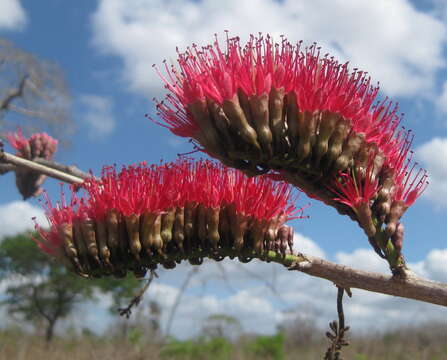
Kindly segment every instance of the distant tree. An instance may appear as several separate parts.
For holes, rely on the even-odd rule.
[[[214,314],[207,317],[204,322],[202,328],[202,333],[205,337],[210,338],[225,338],[231,340],[236,340],[242,333],[242,327],[239,320],[237,318],[224,314]]]
[[[320,340],[322,339],[321,329],[317,325],[317,310],[310,304],[303,304],[298,308],[289,310],[284,312],[284,321],[278,325],[278,332],[283,333],[285,337],[285,347],[292,348],[298,346],[305,346]]]
[[[28,235],[23,234],[5,238],[0,244],[0,277],[9,283],[6,288],[6,298],[0,303],[7,307],[9,314],[18,316],[25,321],[37,323],[45,322],[45,338],[48,343],[52,340],[56,323],[61,319],[67,317],[73,310],[76,304],[81,301],[92,297],[92,283],[68,272],[63,266],[42,253]]]
[[[29,234],[22,234],[5,238],[0,244],[0,282],[6,282],[5,297],[0,304],[7,307],[9,314],[23,320],[38,325],[45,324],[45,342],[50,343],[54,335],[55,326],[58,321],[70,315],[76,309],[76,305],[83,301],[90,299],[95,299],[95,295],[100,291],[112,294],[113,303],[112,308],[116,309],[134,294],[140,283],[133,276],[118,280],[109,278],[97,279],[98,280],[85,279],[68,272],[64,266],[41,252]]]
[[[0,131],[9,130],[21,126],[26,132],[39,131],[45,130],[56,136],[61,140],[65,140],[65,136],[71,132],[71,119],[70,115],[71,99],[62,71],[59,66],[51,62],[41,59],[30,53],[16,47],[6,40],[0,38]]]

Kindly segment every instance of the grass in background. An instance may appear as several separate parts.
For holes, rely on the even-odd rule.
[[[58,336],[48,348],[41,337],[27,334],[17,328],[0,331],[0,360],[59,360],[102,359],[141,360],[146,359],[203,360],[210,359],[217,360],[260,359],[283,360],[295,359],[310,360],[321,359],[328,344],[321,334],[316,334],[306,342],[289,342],[294,334],[279,333],[273,336],[255,336],[243,335],[235,343],[223,338],[198,338],[194,340],[182,341],[172,339],[162,343],[152,342],[153,337],[137,328],[131,328],[125,336],[97,336],[85,331],[82,335]],[[428,325],[419,328],[403,329],[382,334],[375,334],[360,336],[351,339],[351,344],[344,353],[344,359],[363,360],[447,360],[447,325]]]

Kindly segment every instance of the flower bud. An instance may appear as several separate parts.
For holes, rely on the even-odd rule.
[[[402,223],[398,223],[396,227],[396,231],[394,233],[391,237],[391,240],[397,252],[400,254],[402,250],[404,237],[404,226]]]
[[[271,88],[270,94],[268,98],[269,104],[269,110],[270,126],[273,136],[273,144],[275,156],[278,156],[284,158],[284,154],[289,152],[290,147],[290,143],[287,134],[285,116],[284,102],[285,98],[285,92],[283,88]]]
[[[273,137],[269,121],[269,98],[267,94],[263,94],[261,95],[254,95],[249,98],[249,102],[254,128],[256,130],[257,138],[262,149],[267,157],[271,157],[273,153]]]

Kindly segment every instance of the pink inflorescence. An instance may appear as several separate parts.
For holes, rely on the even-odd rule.
[[[256,222],[265,224],[265,232],[270,225],[276,233],[285,221],[302,217],[303,208],[297,209],[294,204],[296,197],[292,193],[292,187],[285,183],[277,183],[267,177],[250,178],[240,172],[209,161],[192,162],[184,159],[171,163],[152,165],[141,164],[124,167],[118,172],[115,167],[103,167],[101,179],[88,178],[82,186],[84,193],[78,197],[73,191],[71,201],[67,202],[63,193],[60,202],[54,206],[47,196],[45,203],[45,212],[50,224],[50,230],[45,230],[36,225],[42,239],[37,241],[42,250],[52,255],[63,254],[65,244],[60,232],[61,226],[67,225],[70,229],[81,223],[93,222],[98,232],[98,224],[110,225],[110,214],[117,214],[120,222],[129,232],[129,238],[133,238],[127,220],[135,218],[139,221],[137,228],[140,232],[139,241],[144,245],[144,228],[149,214],[165,216],[170,213],[177,214],[188,206],[195,209],[200,206],[210,212],[215,208],[219,216],[219,209],[234,209],[234,213],[228,213],[231,226],[237,227],[233,219],[240,217],[250,219],[251,227]],[[202,221],[206,224],[209,219],[198,219],[201,215],[196,212],[193,221]],[[157,231],[163,233],[163,226],[167,225],[162,218],[162,225]],[[168,231],[177,231],[172,222]],[[109,236],[112,227],[108,227]],[[216,226],[220,224],[218,217]],[[73,235],[73,243],[77,236]]]
[[[40,157],[49,160],[52,158],[57,149],[58,141],[46,133],[35,133],[31,135],[28,139],[24,137],[20,128],[17,132],[13,133],[8,133],[6,136],[11,146],[17,151],[17,155],[29,159]]]
[[[397,106],[386,99],[376,104],[379,87],[371,85],[371,80],[367,73],[358,70],[350,71],[347,63],[342,64],[328,55],[321,56],[320,49],[316,44],[303,48],[301,42],[294,45],[283,36],[280,43],[275,43],[269,35],[257,37],[252,36],[243,47],[238,37],[227,39],[225,52],[220,47],[217,38],[214,44],[199,48],[196,44],[182,53],[178,52],[178,60],[179,70],[165,62],[166,76],[157,70],[170,94],[161,102],[157,102],[157,108],[163,121],[162,125],[167,127],[175,134],[186,137],[193,137],[200,126],[186,109],[188,105],[198,100],[211,99],[219,104],[226,100],[232,100],[240,90],[249,97],[255,95],[269,94],[272,89],[284,89],[286,93],[294,93],[300,112],[328,111],[339,114],[351,122],[352,131],[365,134],[365,142],[374,142],[382,148],[391,164],[398,160],[401,150],[409,141],[406,135],[395,136],[402,117],[397,113]]]
[[[57,149],[58,141],[45,133],[34,133],[29,138],[25,138],[20,128],[17,132],[5,134],[11,146],[16,150],[16,156],[18,156],[28,160],[34,160],[37,158],[48,160],[52,159]],[[46,176],[25,168],[18,168],[15,170],[16,178],[16,185],[25,200],[30,197],[39,195],[42,191],[41,186],[45,180]]]
[[[233,100],[240,90],[248,97],[256,95],[269,94],[272,89],[283,89],[287,93],[294,93],[299,111],[304,112],[327,111],[338,114],[350,121],[351,133],[362,133],[366,143],[374,143],[385,157],[384,165],[398,174],[398,188],[407,190],[396,191],[395,198],[405,193],[413,200],[421,194],[426,184],[426,173],[423,169],[418,172],[418,181],[410,181],[407,158],[413,139],[411,132],[399,127],[402,116],[398,114],[398,106],[387,99],[377,102],[377,98],[379,87],[371,85],[371,80],[367,73],[359,70],[350,71],[347,63],[342,64],[328,55],[321,56],[320,49],[316,44],[303,48],[301,42],[294,45],[283,36],[280,43],[275,43],[269,35],[256,37],[251,35],[246,45],[241,45],[239,37],[227,38],[226,49],[222,50],[216,37],[214,44],[202,47],[194,45],[181,54],[178,50],[178,60],[179,70],[165,63],[166,76],[157,70],[170,93],[165,100],[156,104],[164,125],[177,135],[194,138],[199,126],[196,120],[186,108],[197,100],[211,99],[221,105],[226,100]]]

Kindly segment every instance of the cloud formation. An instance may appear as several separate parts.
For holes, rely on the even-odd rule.
[[[0,230],[0,240],[4,237],[13,235],[27,230],[31,230],[34,228],[34,224],[31,218],[36,217],[36,221],[41,225],[46,226],[48,225],[43,210],[39,207],[32,205],[28,202],[22,201],[14,201],[9,203],[0,204],[0,217],[1,221]]]
[[[27,17],[25,12],[19,0],[2,0],[0,3],[0,30],[7,30],[11,31],[20,30],[26,26],[27,22]]]
[[[113,104],[110,98],[91,94],[86,95],[82,95],[79,100],[82,107],[82,112],[81,119],[89,128],[89,135],[92,139],[103,138],[109,135],[115,130],[116,122],[113,116]]]
[[[430,178],[430,183],[425,192],[424,196],[440,207],[447,207],[447,201],[447,138],[435,137],[426,143],[419,146],[416,150],[416,154],[428,171]]]
[[[101,0],[92,18],[94,44],[104,53],[120,57],[124,65],[123,77],[132,91],[155,94],[160,92],[161,84],[150,65],[159,64],[165,58],[170,62],[175,58],[175,46],[183,49],[195,42],[201,46],[212,42],[214,32],[223,35],[223,30],[231,30],[230,35],[238,35],[244,38],[250,33],[267,32],[277,38],[285,33],[292,42],[303,39],[307,45],[315,41],[321,46],[323,54],[329,52],[342,61],[350,61],[353,67],[358,67],[370,73],[375,81],[380,81],[383,90],[390,95],[409,96],[433,89],[435,73],[444,65],[442,53],[446,37],[446,28],[442,21],[429,14],[416,10],[408,0],[389,1],[385,0],[372,1],[342,0],[331,1],[319,0],[314,1],[232,0],[221,2],[210,0],[196,1],[186,0],[133,0],[126,2],[118,0]]]

